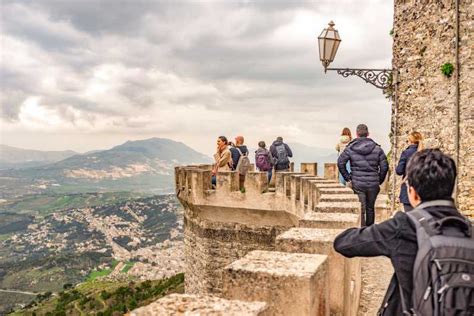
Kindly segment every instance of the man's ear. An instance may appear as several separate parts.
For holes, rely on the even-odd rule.
[[[421,198],[416,191],[414,187],[410,186],[407,186],[408,196],[411,206],[414,207],[418,206],[421,202]]]

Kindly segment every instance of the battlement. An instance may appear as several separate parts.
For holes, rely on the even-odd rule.
[[[270,187],[266,172],[251,171],[246,175],[245,184],[245,192],[239,191],[239,174],[235,171],[218,172],[216,176],[216,188],[211,187],[212,165],[206,165],[175,167],[176,190],[178,198],[183,205],[231,208],[253,210],[260,210],[286,212],[301,219],[307,212],[314,211],[319,201],[326,203],[320,207],[325,210],[330,210],[335,207],[334,202],[343,199],[347,202],[344,209],[345,212],[358,213],[359,209],[358,200],[352,195],[352,191],[343,187],[335,181],[334,170],[336,164],[325,164],[325,170],[329,170],[324,177],[317,177],[317,163],[302,163],[300,169],[309,172],[278,172],[274,173],[275,181],[274,187]],[[338,193],[342,196],[334,196]]]
[[[176,188],[177,196],[184,208],[185,278],[185,290],[188,295],[195,295],[189,304],[178,303],[172,304],[167,301],[158,300],[156,308],[169,304],[168,309],[173,310],[177,305],[184,311],[193,311],[195,304],[232,304],[245,311],[248,306],[231,303],[241,301],[266,303],[265,315],[357,315],[361,283],[361,269],[359,260],[344,258],[335,252],[332,246],[334,238],[345,228],[358,226],[360,221],[360,203],[351,190],[342,186],[337,180],[337,168],[335,164],[326,164],[324,177],[317,176],[317,163],[306,163],[301,165],[302,172],[275,172],[270,184],[266,172],[249,171],[245,179],[245,190],[239,190],[239,174],[233,171],[219,172],[216,177],[216,187],[211,185],[212,165],[183,166],[175,168]],[[208,296],[219,297],[225,301],[207,299]],[[384,209],[383,203],[378,205],[379,211]],[[211,307],[219,314],[219,307]],[[144,311],[133,315],[146,315]],[[387,214],[381,211],[383,218]]]

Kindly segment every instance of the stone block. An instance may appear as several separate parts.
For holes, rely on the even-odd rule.
[[[287,252],[296,253],[324,254],[328,256],[329,276],[330,283],[329,288],[329,297],[330,311],[331,315],[356,315],[358,310],[358,298],[360,294],[353,292],[360,287],[361,278],[360,273],[360,259],[357,258],[351,259],[346,258],[334,251],[333,244],[335,237],[343,231],[343,229],[327,229],[305,228],[293,228],[276,237],[276,250]]]
[[[245,182],[245,186],[246,194],[254,194],[258,195],[268,190],[268,177],[267,172],[248,172],[246,176]]]
[[[299,227],[314,228],[320,228],[343,229],[348,228],[355,227],[359,226],[360,218],[360,214],[344,213],[326,213],[308,212],[299,221]]]
[[[324,178],[326,179],[333,180],[337,180],[338,178],[338,171],[337,164],[335,163],[325,163],[324,166]]]
[[[239,174],[235,171],[221,171],[217,173],[216,184],[216,190],[221,193],[225,194],[229,192],[238,191],[239,189]]]
[[[318,254],[286,253],[270,251],[260,251],[256,250],[249,253],[244,257],[226,267],[223,276],[223,297],[230,299],[235,299],[247,301],[262,301],[267,302],[269,315],[293,315],[297,316],[314,315],[329,315],[328,301],[327,256]]]
[[[301,163],[300,171],[303,173],[310,175],[317,176],[317,168],[318,164],[316,163]]]
[[[181,294],[170,294],[148,305],[134,310],[130,312],[130,316],[147,316],[151,315],[170,316],[180,315],[185,316],[202,316],[206,315],[221,316],[231,315],[236,316],[244,315],[247,316],[270,316],[266,312],[267,308],[265,302],[247,302],[235,300],[228,300],[212,296],[205,296]]]

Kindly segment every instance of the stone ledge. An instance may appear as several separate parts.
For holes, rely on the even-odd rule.
[[[329,290],[328,285],[328,268],[326,255],[295,253],[288,253],[269,251],[260,251],[256,250],[249,253],[244,257],[225,267],[223,275],[223,297],[230,299],[235,299],[247,301],[264,301],[268,303],[268,314],[273,315],[296,315],[300,316],[313,315],[329,315],[328,296]]]
[[[268,310],[265,302],[247,302],[235,300],[228,300],[211,296],[204,296],[180,294],[171,294],[160,299],[155,302],[143,307],[137,309],[131,312],[129,316],[139,316],[158,315],[162,316],[181,315],[191,316],[192,315],[198,316],[209,315],[218,316],[231,315],[236,316],[240,315],[251,316],[262,316],[269,315],[264,311]]]
[[[299,222],[299,227],[316,228],[331,228],[338,229],[354,227],[358,226],[359,222],[359,215],[350,213],[322,213],[310,212],[305,214],[303,218]]]
[[[290,276],[293,277],[302,278],[311,277],[316,272],[318,268],[324,261],[326,256],[313,255],[307,254],[294,254],[282,252],[254,250],[242,258],[225,267],[225,270],[232,271],[246,271],[254,273],[263,273],[277,276],[286,277]]]

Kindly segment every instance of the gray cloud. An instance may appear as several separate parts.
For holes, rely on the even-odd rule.
[[[389,105],[378,91],[356,78],[344,79],[332,73],[324,74],[317,55],[316,36],[331,18],[335,19],[343,40],[334,67],[384,67],[390,64],[391,40],[388,34],[391,27],[392,7],[381,0],[366,0],[366,6],[355,0],[306,2],[290,1],[241,1],[219,2],[167,1],[88,1],[2,1],[4,19],[0,20],[4,51],[0,71],[2,80],[1,117],[10,124],[3,132],[29,132],[28,119],[37,115],[49,128],[68,129],[68,133],[115,133],[122,128],[121,133],[130,133],[130,138],[157,133],[195,142],[196,148],[203,143],[183,133],[204,132],[204,139],[220,133],[220,127],[213,122],[238,116],[238,122],[249,122],[248,133],[258,132],[260,121],[255,117],[279,124],[295,135],[289,136],[312,142],[306,129],[315,125],[328,127],[330,133],[338,133],[338,122],[345,125],[343,115],[374,123],[382,136],[388,129],[389,111],[377,110]],[[25,100],[38,102],[39,109],[25,106]],[[228,129],[238,128],[238,124],[230,122]],[[379,125],[381,114],[385,123]],[[48,116],[55,119],[48,123]]]

